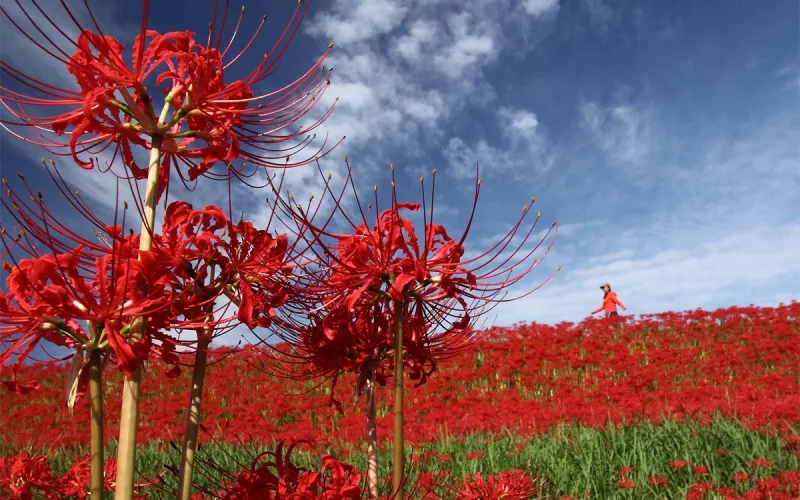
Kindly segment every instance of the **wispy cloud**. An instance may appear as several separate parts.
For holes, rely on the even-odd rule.
[[[531,110],[507,107],[500,107],[490,128],[498,128],[501,132],[500,144],[495,145],[482,138],[470,145],[465,139],[458,137],[451,138],[443,153],[449,164],[448,174],[461,179],[474,179],[475,161],[480,162],[481,170],[486,174],[507,174],[518,177],[530,178],[531,174],[540,174],[550,169],[553,164],[553,157],[550,151],[545,133],[536,115]]]
[[[362,0],[336,0],[330,9],[314,17],[308,31],[317,38],[331,37],[338,43],[330,61],[338,69],[329,97],[340,96],[336,112],[327,123],[333,135],[348,135],[348,142],[343,149],[357,159],[364,159],[373,164],[381,164],[392,159],[376,158],[374,145],[378,144],[385,157],[395,152],[414,153],[424,162],[422,153],[426,148],[450,141],[443,134],[443,126],[464,110],[497,99],[488,79],[487,71],[505,51],[512,49],[516,51],[535,42],[526,41],[526,35],[539,23],[550,23],[558,10],[558,2],[553,0],[527,1],[523,5],[509,1],[472,0],[466,4],[450,0],[429,0],[413,3],[383,0],[377,4]],[[360,21],[356,37],[346,27]],[[375,18],[373,5],[379,5],[385,13]],[[467,163],[474,165],[474,158]]]
[[[604,106],[592,101],[581,102],[580,108],[581,124],[595,142],[613,161],[629,164],[637,164],[647,156],[653,148],[653,140],[651,126],[652,112],[645,107],[630,103],[621,103]]]
[[[551,15],[557,13],[559,9],[559,0],[523,0],[523,7],[528,14],[535,16]]]
[[[602,32],[609,30],[618,19],[617,15],[611,7],[602,0],[583,0],[582,3],[589,17],[592,26]]]

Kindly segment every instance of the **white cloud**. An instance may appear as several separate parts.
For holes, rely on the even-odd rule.
[[[538,120],[535,114],[527,110],[519,110],[507,107],[500,108],[500,115],[506,122],[505,124],[506,130],[520,138],[527,139],[531,138],[536,134],[539,124]]]
[[[417,158],[423,168],[429,167],[421,153],[429,147],[444,147],[450,139],[444,131],[451,118],[468,107],[482,107],[498,98],[488,81],[487,73],[500,56],[506,52],[530,50],[536,43],[525,37],[553,18],[542,14],[556,11],[559,3],[552,0],[522,3],[517,0],[418,0],[414,2],[380,2],[387,10],[387,21],[378,23],[361,0],[337,0],[331,7],[312,16],[307,25],[308,32],[321,40],[332,38],[338,43],[328,62],[337,69],[326,99],[340,97],[336,111],[324,125],[332,136],[348,135],[348,143],[341,149],[355,160],[362,170],[368,165],[378,165],[394,160],[385,156],[397,152]],[[356,30],[358,35],[341,32]],[[467,163],[474,166],[474,156]]]
[[[405,60],[409,62],[413,63],[425,57],[428,49],[436,42],[439,32],[442,28],[438,23],[427,19],[416,19],[410,25],[407,32],[394,40],[392,50]]]
[[[408,9],[407,3],[390,0],[338,0],[331,6],[331,11],[318,14],[314,24],[310,25],[308,29],[311,34],[329,36],[335,43],[345,45],[368,40],[374,37],[388,33],[401,24]]]
[[[557,13],[559,9],[559,0],[523,0],[523,7],[527,13],[535,17]]]
[[[652,112],[646,107],[628,103],[623,103],[602,107],[595,102],[586,101],[581,103],[579,109],[581,120],[581,124],[597,144],[613,161],[630,164],[637,164],[647,157],[653,148],[652,125]]]
[[[508,107],[501,107],[496,114],[504,143],[495,145],[483,138],[479,139],[472,145],[468,144],[465,139],[458,137],[451,138],[443,153],[449,164],[448,174],[458,178],[469,180],[474,179],[475,161],[480,162],[482,172],[501,172],[510,174],[520,178],[530,178],[531,173],[543,173],[551,168],[554,160],[546,139],[535,114],[528,110]]]
[[[473,67],[480,67],[493,59],[497,54],[497,47],[491,34],[482,31],[488,31],[486,27],[473,15],[466,12],[448,15],[447,24],[450,35],[450,43],[441,49],[434,57],[435,68],[441,71],[451,79],[459,78]]]

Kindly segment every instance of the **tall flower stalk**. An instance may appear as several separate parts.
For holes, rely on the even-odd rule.
[[[393,164],[390,208],[380,211],[376,185],[374,203],[365,207],[360,201],[349,164],[343,190],[334,192],[329,179],[325,184],[325,194],[334,204],[334,212],[320,223],[312,220],[307,210],[287,198],[280,205],[285,214],[293,217],[312,250],[312,256],[306,264],[308,281],[300,290],[313,306],[305,313],[313,320],[308,324],[281,325],[279,334],[287,341],[287,348],[281,352],[290,360],[309,363],[313,375],[327,375],[335,380],[344,370],[360,374],[355,392],[360,393],[367,377],[375,373],[385,382],[390,373],[394,381],[393,496],[403,498],[404,443],[403,438],[404,371],[421,386],[438,365],[481,338],[474,325],[498,304],[528,296],[551,278],[552,274],[542,282],[522,286],[522,281],[535,270],[552,247],[557,229],[555,223],[534,238],[534,231],[542,214],[533,215],[528,204],[511,228],[485,251],[469,256],[464,248],[475,215],[482,182],[478,177],[466,227],[458,239],[452,238],[442,224],[435,222],[435,169],[429,199],[422,178],[422,204],[398,202]],[[341,201],[347,190],[357,202],[354,217]],[[372,413],[368,407],[368,432],[374,425]],[[350,226],[351,232],[333,231],[336,226]],[[511,297],[506,289],[518,284],[518,292]],[[413,223],[411,216],[421,211],[421,223]],[[367,221],[373,209],[375,222]],[[371,493],[377,485],[369,483]]]
[[[135,238],[124,235],[125,210],[120,224],[104,225],[77,194],[72,193],[57,171],[48,167],[48,171],[66,200],[87,220],[101,238],[95,241],[84,238],[60,223],[46,205],[40,193],[34,194],[23,180],[28,196],[27,201],[15,191],[5,179],[6,196],[2,201],[16,227],[16,236],[12,237],[5,226],[2,231],[4,255],[15,263],[7,267],[6,292],[0,295],[0,316],[6,326],[0,329],[0,341],[9,347],[0,356],[0,370],[15,355],[10,389],[23,392],[31,388],[16,381],[16,369],[42,340],[74,350],[68,383],[67,402],[71,408],[81,389],[88,385],[91,411],[91,492],[101,497],[104,486],[102,367],[104,358],[113,358],[124,373],[130,374],[154,347],[148,343],[130,342],[129,333],[133,318],[145,314],[160,321],[169,291],[164,287],[157,270],[145,271],[137,256]]]

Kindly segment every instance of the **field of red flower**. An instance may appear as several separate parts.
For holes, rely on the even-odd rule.
[[[587,320],[579,324],[521,325],[491,330],[485,339],[442,366],[426,380],[424,390],[414,389],[414,381],[407,381],[407,441],[417,446],[482,438],[470,450],[472,461],[484,457],[486,443],[513,438],[512,449],[565,423],[571,429],[627,429],[643,423],[676,425],[685,419],[701,427],[716,421],[736,422],[754,434],[782,439],[784,470],[775,470],[776,475],[796,469],[800,412],[800,302],[773,308],[733,308],[707,312],[667,313],[634,320]],[[345,450],[363,441],[365,423],[362,399],[354,399],[354,377],[340,377],[332,394],[330,381],[301,382],[282,379],[264,373],[263,359],[248,348],[231,353],[214,352],[215,363],[210,368],[203,408],[208,431],[205,438],[234,444],[245,435],[249,441],[270,443],[279,439],[308,439],[318,448]],[[27,396],[4,393],[0,403],[0,417],[6,453],[25,447],[66,448],[88,441],[88,403],[79,400],[72,415],[65,409],[64,368],[52,363],[25,367],[20,378],[39,380],[41,387]],[[145,374],[140,443],[179,440],[184,421],[188,378],[186,373],[173,379]],[[379,436],[382,440],[391,435],[390,391],[379,387],[377,400]],[[118,379],[111,377],[106,385],[108,423],[118,421]],[[620,491],[637,484],[624,469],[614,484]],[[778,478],[799,488],[797,474]],[[667,478],[655,475],[648,479],[651,489]],[[330,404],[332,395],[343,403],[343,414]],[[167,368],[151,363],[150,372]],[[117,435],[113,427],[106,434]]]
[[[445,433],[453,436],[509,430],[524,438],[540,433],[559,423],[575,423],[596,427],[641,419],[657,422],[667,418],[709,419],[716,414],[734,417],[754,429],[773,424],[783,426],[800,422],[800,302],[776,308],[734,308],[709,312],[669,313],[621,323],[598,320],[553,326],[525,325],[493,330],[486,339],[439,368],[426,382],[424,391],[416,391],[409,380],[408,439],[412,442],[436,441]],[[277,378],[259,369],[263,358],[254,358],[248,348],[223,357],[216,351],[217,363],[210,367],[203,408],[206,422],[225,423],[227,436],[250,434],[258,440],[305,438],[321,444],[361,440],[364,433],[363,410],[353,407],[354,379],[346,376],[338,379],[334,396],[345,403],[343,415],[330,405],[331,384],[323,381],[299,382]],[[88,405],[79,403],[71,416],[65,407],[65,368],[56,364],[38,364],[24,370],[20,378],[40,380],[41,388],[28,396],[5,393],[0,401],[0,422],[11,446],[74,445],[87,440]],[[140,441],[175,439],[182,432],[188,375],[185,371],[180,377],[145,376]],[[378,390],[379,433],[386,437],[391,427],[389,390]],[[119,380],[108,374],[106,411],[110,425],[120,416],[116,398]],[[150,371],[165,369],[151,364]]]

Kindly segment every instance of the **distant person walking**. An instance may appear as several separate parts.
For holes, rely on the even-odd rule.
[[[623,310],[627,310],[624,304],[620,301],[615,292],[611,290],[609,283],[605,283],[599,287],[604,291],[604,296],[602,305],[597,309],[592,312],[592,315],[602,311],[606,312],[606,318],[618,316],[617,305],[619,305]]]

